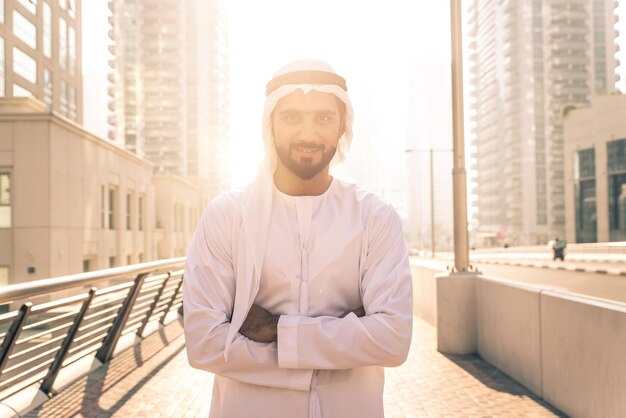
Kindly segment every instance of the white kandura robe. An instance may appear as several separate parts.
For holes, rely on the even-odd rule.
[[[405,360],[411,340],[412,290],[407,247],[404,241],[399,217],[392,207],[372,194],[335,178],[326,192],[319,196],[288,196],[274,189],[268,240],[259,289],[254,302],[273,313],[281,315],[278,326],[278,343],[257,343],[238,334],[230,347],[228,362],[224,358],[224,348],[234,302],[236,254],[239,225],[241,221],[241,192],[231,192],[213,200],[203,215],[190,248],[183,287],[186,346],[190,365],[216,374],[211,409],[211,418],[312,418],[383,417],[383,366],[397,366]],[[361,306],[365,306],[366,316],[359,318],[352,313],[343,318],[338,317]]]

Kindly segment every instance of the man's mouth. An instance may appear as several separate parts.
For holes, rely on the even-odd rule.
[[[324,151],[324,147],[322,144],[305,142],[298,142],[300,143],[295,143],[291,145],[291,149],[301,154],[312,155],[319,151],[322,152]]]
[[[312,154],[318,151],[320,151],[322,150],[318,147],[311,147],[295,146],[297,147],[293,147],[299,152],[305,154]]]

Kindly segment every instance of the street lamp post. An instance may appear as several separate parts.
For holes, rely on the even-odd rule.
[[[476,286],[478,274],[475,270],[470,272],[467,223],[467,197],[463,129],[463,105],[461,37],[461,0],[450,0],[452,60],[453,149],[454,154],[453,183],[454,219],[454,238],[455,264],[452,272],[442,273],[436,276],[437,311],[437,347],[439,351],[451,354],[474,354],[477,349],[477,291]]]
[[[453,180],[454,226],[455,271],[460,272],[469,271],[469,246],[468,237],[467,204],[466,171],[465,166],[463,108],[463,78],[462,61],[461,0],[450,0],[451,28],[452,96],[453,130],[453,149],[454,157]]]

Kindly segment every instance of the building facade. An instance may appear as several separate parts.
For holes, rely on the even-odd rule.
[[[48,108],[78,123],[82,123],[81,17],[81,0],[41,0],[37,1],[25,0],[0,0],[0,97],[34,97],[45,103]]]
[[[626,242],[626,118],[626,95],[612,95],[593,99],[591,107],[570,110],[565,118],[564,125],[565,149],[565,160],[566,232],[567,240],[571,242]]]
[[[31,98],[2,98],[0,102],[0,285],[76,273],[185,255],[196,224],[208,200],[205,188],[174,176],[155,176],[153,164],[142,158],[86,131],[78,125],[48,110],[43,103]]]
[[[123,147],[154,163],[155,173],[191,177],[201,177],[209,180],[214,195],[229,187],[228,169],[229,165],[228,116],[228,65],[225,12],[222,0],[109,0],[109,6],[112,12],[110,37],[112,42],[110,50],[115,57],[111,60],[110,117],[109,121],[112,126],[109,137]]]
[[[589,104],[593,97],[616,91],[617,75],[615,13],[617,2],[613,0],[535,0],[512,1],[474,0],[469,7],[471,124],[474,152],[477,238],[479,245],[524,244],[543,244],[551,237],[565,234],[564,144],[562,114],[569,105]]]

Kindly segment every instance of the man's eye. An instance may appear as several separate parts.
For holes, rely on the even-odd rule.
[[[296,122],[300,119],[298,114],[285,114],[284,116],[284,120],[288,122]]]
[[[324,122],[329,122],[333,120],[332,116],[330,115],[320,115],[318,118],[319,121]]]

